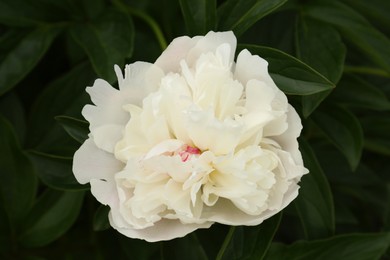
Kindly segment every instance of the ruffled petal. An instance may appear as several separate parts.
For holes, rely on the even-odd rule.
[[[184,59],[187,55],[190,49],[194,47],[194,46],[201,37],[197,37],[191,38],[185,36],[179,37],[174,39],[156,61],[155,64],[165,71],[165,73],[172,72],[178,72],[180,65],[180,60]]]
[[[284,150],[291,154],[292,157],[297,165],[303,165],[302,155],[299,150],[299,145],[297,139],[301,133],[302,127],[301,121],[299,116],[295,110],[291,105],[288,105],[287,118],[287,127],[286,131],[282,134],[278,136],[272,137],[282,148]]]
[[[224,44],[228,44],[230,47],[229,63],[233,63],[234,55],[236,49],[237,41],[235,36],[232,31],[224,32],[215,32],[211,31],[200,39],[196,38],[197,40],[196,45],[192,48],[190,50],[186,58],[187,63],[191,66],[194,66],[198,58],[205,54],[209,52],[215,52],[220,45]]]
[[[111,226],[127,237],[141,239],[151,242],[171,240],[172,239],[182,237],[198,229],[203,228],[209,228],[214,222],[208,222],[201,224],[183,224],[178,220],[172,220],[164,219],[157,222],[154,226],[143,229],[135,229],[119,227],[116,225],[114,217],[110,213],[109,218]]]

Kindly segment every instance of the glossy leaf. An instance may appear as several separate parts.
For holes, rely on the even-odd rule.
[[[357,11],[361,14],[365,16],[368,21],[382,30],[388,33],[390,32],[390,16],[388,15],[390,11],[390,2],[381,0],[370,0],[369,5],[366,0],[344,0],[344,2]]]
[[[346,50],[345,46],[341,40],[339,33],[333,28],[326,24],[307,17],[302,15],[297,19],[296,28],[296,47],[297,57],[323,75],[336,85],[343,72]],[[330,91],[324,91],[311,95],[302,97],[302,112],[305,117],[308,117],[330,93]]]
[[[66,190],[79,190],[88,189],[90,186],[79,184],[75,178],[72,169],[72,158],[67,158],[43,153],[36,151],[29,151],[28,155],[32,162],[35,168],[36,173],[41,180],[47,185],[55,189]]]
[[[360,120],[362,126],[365,134],[364,147],[370,151],[388,156],[390,156],[390,119],[388,114],[382,114],[374,116],[365,117]]]
[[[88,137],[89,129],[88,130],[89,125],[87,121],[80,120],[72,117],[64,116],[57,116],[55,119],[60,123],[67,133],[77,141],[82,144]]]
[[[339,1],[329,1],[325,0],[312,3],[305,5],[304,13],[306,14],[314,19],[320,20],[333,26],[338,30],[345,40],[359,48],[367,57],[390,73],[390,47],[390,39],[374,27],[360,14],[351,8]]]
[[[7,120],[0,116],[0,173],[0,200],[3,204],[4,209],[12,223],[16,224],[23,220],[32,205],[35,197],[37,186],[37,181],[32,164],[28,158],[21,149],[15,134],[11,126]]]
[[[84,192],[59,191],[47,190],[38,200],[31,211],[27,219],[20,237],[20,242],[27,247],[38,247],[46,245],[62,236],[74,223],[79,213],[82,203],[84,195]]]
[[[342,76],[346,53],[346,48],[341,39],[340,35],[337,31],[327,24],[302,15],[297,19],[296,30],[296,47],[297,57],[317,71],[332,82],[336,84]]]
[[[390,245],[390,233],[376,233],[372,234],[366,233],[368,234],[353,234],[341,235],[321,240],[307,241],[303,241],[297,242],[291,245],[275,244],[272,247],[266,259],[273,260],[281,259],[298,260],[314,259],[319,260],[337,259],[352,260],[356,259],[363,260],[379,259]]]
[[[241,49],[247,48],[253,55],[258,55],[268,61],[269,65],[269,71],[276,84],[284,93],[292,95],[309,95],[334,88],[334,84],[309,66],[295,58],[281,51],[267,47],[251,45],[240,45]]]
[[[53,40],[58,33],[58,30],[50,27],[41,27],[28,34],[11,50],[7,54],[1,62],[0,60],[0,96],[13,87],[31,71],[46,52],[50,46]]]
[[[256,259],[260,260],[263,259],[267,252],[275,234],[279,226],[282,214],[280,213],[268,219],[259,225],[255,226],[244,227],[244,226],[237,227],[230,242],[223,255],[223,259],[241,259],[245,260],[252,259]]]
[[[186,23],[187,28],[191,35],[205,35],[209,31],[215,29],[216,21],[216,0],[180,0],[180,4],[184,19]]]
[[[95,20],[89,23],[74,26],[71,31],[73,37],[82,47],[87,54],[92,64],[94,69],[98,76],[106,80],[111,83],[115,82],[116,78],[113,65],[118,64],[121,68],[124,64],[125,59],[130,57],[132,53],[133,47],[134,30],[131,18],[125,13],[114,10],[107,10]]]
[[[238,37],[242,34],[257,21],[276,10],[288,1],[286,0],[249,0],[245,1],[233,0],[227,0],[218,10],[218,20],[219,24],[218,29],[221,30],[233,30]]]
[[[371,110],[375,110],[379,111],[390,110],[390,102],[383,91],[379,88],[371,83],[355,76],[350,75],[343,77],[334,93],[334,97],[338,100],[338,102],[350,105],[350,106],[363,108]]]
[[[90,101],[85,91],[85,87],[92,84],[95,76],[92,69],[88,63],[82,63],[74,68],[63,76],[50,83],[35,101],[30,111],[30,115],[28,124],[29,132],[28,145],[42,152],[55,154],[63,156],[72,156],[79,144],[70,137],[60,125],[56,122],[55,117],[61,115],[65,115],[77,118],[82,118],[81,113],[82,107]]]
[[[359,163],[363,147],[363,132],[358,120],[351,112],[339,106],[334,105],[326,107],[320,111],[316,111],[312,116],[314,121],[330,140],[343,154],[347,159],[352,169],[356,169]]]
[[[300,219],[307,239],[314,239],[323,238],[334,234],[335,228],[335,219],[332,193],[327,179],[312,149],[306,141],[301,140],[300,145],[300,150],[302,153],[305,167],[309,169],[309,174],[303,176],[300,184],[299,197],[293,202],[296,207]]]

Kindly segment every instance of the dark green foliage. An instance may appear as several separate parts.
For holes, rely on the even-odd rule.
[[[275,259],[390,259],[390,17],[390,5],[388,0],[244,0],[164,0],[160,1],[100,0],[0,0],[0,259]],[[79,185],[72,173],[72,156],[89,134],[88,124],[81,116],[82,107],[90,102],[85,90],[97,78],[103,78],[115,85],[114,64],[122,65],[142,60],[153,63],[167,43],[181,34],[192,36],[206,33],[211,30],[233,30],[238,38],[239,49],[246,48],[267,60],[271,76],[301,116],[303,127],[300,145],[305,165],[311,172],[302,178],[299,197],[283,211],[258,226],[231,228],[217,224],[206,230],[198,230],[185,237],[166,242],[151,243],[122,236],[110,227],[108,217],[109,207],[100,205],[90,193],[88,185]]]

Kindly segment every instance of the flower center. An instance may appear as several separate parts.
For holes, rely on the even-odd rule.
[[[183,147],[186,148],[178,153],[180,156],[182,161],[185,162],[189,159],[190,159],[192,155],[197,155],[201,154],[201,152],[198,148],[187,145],[187,146]]]

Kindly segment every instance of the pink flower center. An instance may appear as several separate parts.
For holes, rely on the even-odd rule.
[[[201,150],[195,147],[189,146],[187,145],[184,150],[179,152],[178,154],[179,154],[183,162],[185,162],[193,155],[197,155],[201,154]]]

